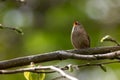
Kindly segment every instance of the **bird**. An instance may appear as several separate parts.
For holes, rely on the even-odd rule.
[[[90,46],[90,40],[89,36],[84,28],[82,24],[77,21],[76,21],[73,23],[73,27],[71,33],[71,40],[72,44],[75,49],[83,49],[91,47]]]

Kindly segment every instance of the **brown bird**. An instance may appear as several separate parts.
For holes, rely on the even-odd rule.
[[[89,48],[90,46],[90,40],[88,35],[83,26],[77,21],[75,21],[73,25],[72,31],[71,34],[71,40],[72,44],[75,49],[80,49]]]

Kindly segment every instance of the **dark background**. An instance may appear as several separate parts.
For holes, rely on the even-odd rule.
[[[17,34],[15,31],[9,30],[0,30],[0,60],[4,60],[18,57],[23,56],[31,55],[35,54],[59,50],[62,50],[73,49],[70,39],[71,30],[73,25],[73,22],[77,20],[81,22],[84,26],[84,27],[89,34],[91,39],[91,47],[108,46],[113,46],[116,44],[109,42],[100,43],[100,39],[104,36],[106,35],[110,35],[119,42],[120,40],[120,1],[118,0],[28,0],[24,3],[14,0],[3,0],[5,1],[0,1],[0,23],[8,27],[17,27],[22,29],[24,33],[24,35]],[[81,67],[79,71],[69,72],[68,70],[68,73],[82,80],[119,80],[120,78],[119,76],[120,72],[120,65],[118,64],[109,64],[111,65],[106,65],[107,68],[107,72],[105,72],[98,67],[86,67],[82,68]],[[58,61],[48,62],[40,65],[59,65],[64,66],[70,64],[78,64],[88,62],[86,61],[70,60],[67,60],[63,61]],[[25,79],[22,73],[17,74],[5,75],[0,75],[1,80],[25,80]],[[53,77],[53,74],[48,74],[46,80],[50,80],[51,77]],[[56,76],[55,73],[54,76]]]

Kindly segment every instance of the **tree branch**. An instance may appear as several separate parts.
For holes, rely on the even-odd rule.
[[[58,72],[63,76],[69,79],[70,80],[78,80],[78,79],[67,74],[63,71],[60,69],[53,66],[49,66],[50,68],[51,69],[56,71],[57,72]]]
[[[8,27],[1,24],[0,25],[0,29],[6,29],[13,30],[22,35],[24,34],[22,30],[18,28],[12,27]]]
[[[4,70],[0,70],[0,74],[12,74],[16,73],[27,72],[40,73],[51,73],[58,72],[56,70],[52,69],[48,66],[33,66],[35,67],[23,68],[18,69]],[[75,69],[79,69],[80,67],[93,66],[98,66],[103,65],[116,63],[120,63],[120,60],[117,60],[113,61],[104,62],[96,63],[88,63],[77,65],[72,65],[72,64],[66,65],[66,66],[61,68],[57,66],[53,66],[57,68],[58,68],[62,70],[69,70],[69,65],[71,65],[74,70]],[[44,71],[43,72],[43,70],[44,70]]]
[[[62,70],[61,69],[54,66],[39,66],[37,67],[25,68],[14,70],[0,70],[0,74],[9,74],[13,73],[26,72],[28,71],[31,72],[39,73],[40,70],[53,70],[53,72],[59,72],[61,75],[70,80],[78,80],[78,79],[67,74]],[[44,72],[42,71],[42,73],[46,73]]]
[[[63,76],[59,76],[53,79],[50,80],[58,80],[64,78],[62,79],[66,78]]]
[[[31,62],[38,63],[50,61],[57,60],[73,59],[86,60],[94,60],[109,59],[118,59],[120,55],[120,46],[115,46],[117,47],[102,47],[92,48],[77,50],[64,50],[51,52],[47,53],[34,55],[22,57],[12,59],[8,60],[0,61],[0,69],[5,69],[15,67],[23,66],[25,65],[29,65],[30,63]]]

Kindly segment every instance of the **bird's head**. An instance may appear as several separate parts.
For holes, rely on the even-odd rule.
[[[73,24],[74,27],[79,26],[81,24],[77,21],[76,20]]]

